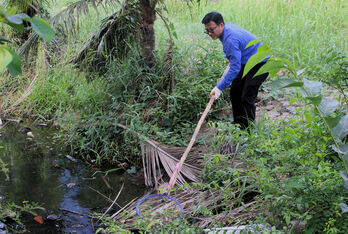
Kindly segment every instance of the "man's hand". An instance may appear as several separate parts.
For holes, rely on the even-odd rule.
[[[221,94],[221,90],[217,87],[214,87],[211,91],[210,96],[215,96],[215,100],[217,100]]]

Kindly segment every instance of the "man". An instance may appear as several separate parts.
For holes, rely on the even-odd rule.
[[[256,108],[255,103],[259,88],[268,76],[268,72],[257,76],[254,76],[260,68],[266,63],[266,59],[252,68],[245,77],[242,77],[245,65],[250,57],[257,52],[257,50],[261,43],[256,44],[245,48],[250,41],[258,39],[256,37],[244,29],[234,24],[226,23],[225,25],[222,15],[217,12],[210,12],[202,19],[202,23],[205,25],[206,33],[214,40],[219,39],[223,46],[223,50],[230,65],[230,69],[220,83],[212,89],[210,96],[215,96],[215,100],[218,98],[223,90],[230,86],[230,98],[232,105],[234,124],[239,124],[242,129],[245,129],[249,127],[249,122],[254,122]]]

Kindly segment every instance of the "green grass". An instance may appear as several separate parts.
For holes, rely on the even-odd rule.
[[[105,91],[105,81],[101,79],[96,79],[90,82],[87,81],[84,73],[79,73],[70,65],[66,66],[56,66],[48,72],[38,75],[36,83],[41,85],[35,85],[33,91],[26,101],[30,105],[27,105],[27,112],[35,115],[44,116],[48,119],[60,117],[61,119],[67,112],[84,113],[90,113],[99,111],[106,101],[107,100]]]
[[[214,47],[221,48],[219,42],[212,41],[207,35],[203,34],[203,27],[201,20],[205,14],[211,11],[219,11],[224,17],[225,22],[231,22],[239,25],[251,32],[267,45],[273,49],[278,55],[288,59],[299,67],[305,67],[321,63],[320,59],[328,50],[332,48],[342,52],[346,51],[348,34],[347,29],[347,2],[330,0],[305,1],[301,0],[281,1],[261,0],[257,1],[253,0],[246,0],[242,1],[236,0],[202,1],[200,6],[195,5],[189,8],[186,4],[173,0],[169,0],[167,8],[169,12],[168,16],[174,24],[177,31],[178,37],[176,44],[181,53],[188,55],[195,56],[202,51],[200,47],[205,48]],[[157,43],[161,47],[163,40],[167,37],[161,22],[156,22],[157,36]]]

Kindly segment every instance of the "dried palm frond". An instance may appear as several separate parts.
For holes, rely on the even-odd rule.
[[[185,150],[185,148],[181,147],[176,147],[170,151],[176,156],[174,156],[168,152],[169,147],[161,146],[153,142],[148,140],[145,145],[141,147],[142,153],[144,171],[145,183],[148,186],[155,186],[156,188],[163,183],[161,169],[163,167],[168,177],[172,177],[175,168],[177,164],[180,160],[180,157]],[[202,169],[187,162],[183,164],[183,165],[177,179],[178,184],[186,184],[185,176],[189,181],[199,182],[198,175],[201,170]],[[197,162],[200,160],[196,160]]]
[[[176,165],[180,160],[180,158],[185,149],[184,147],[172,147],[159,144],[149,139],[145,139],[145,144],[141,146],[142,157],[143,163],[145,183],[146,186],[155,186],[156,188],[164,183],[163,178],[162,167],[167,175],[164,176],[172,177]],[[201,170],[200,163],[203,159],[202,155],[198,153],[190,155],[190,160],[184,163],[180,173],[177,179],[179,184],[185,184],[186,180],[195,182],[199,181],[198,175]],[[125,125],[119,124],[117,126],[122,128],[127,129]],[[137,132],[136,134],[140,136]]]
[[[257,210],[256,205],[257,201],[252,201],[245,204],[238,202],[236,198],[229,201],[228,207],[225,206],[228,205],[222,201],[227,198],[222,194],[220,190],[212,190],[200,191],[196,189],[188,188],[190,189],[177,190],[171,193],[171,197],[175,198],[180,203],[184,209],[184,215],[190,214],[190,218],[195,225],[206,228],[220,224],[233,225],[253,219],[253,211]],[[139,208],[139,210],[147,211],[148,216],[152,216],[155,214],[165,210],[170,210],[177,211],[178,207],[177,204],[167,199],[164,200],[160,199],[151,199],[144,201]],[[120,211],[113,214],[111,218],[127,225],[124,229],[130,229],[134,228],[133,224],[138,217],[135,208],[138,202],[137,199],[127,204],[127,208],[121,210],[127,210],[127,215],[126,216]],[[199,214],[199,207],[204,207],[209,210],[214,210],[216,214],[209,217]],[[153,193],[153,190],[145,195]],[[235,193],[237,194],[240,192],[236,190]]]

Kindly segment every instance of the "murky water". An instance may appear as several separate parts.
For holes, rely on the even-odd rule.
[[[51,214],[59,215],[59,222],[49,222],[46,220],[42,225],[33,220],[34,216],[29,215],[25,222],[28,230],[32,233],[94,233],[96,227],[87,215],[93,212],[102,212],[102,209],[108,208],[111,203],[103,196],[103,194],[113,201],[124,183],[124,187],[117,202],[121,206],[123,206],[136,197],[142,196],[144,192],[143,180],[119,171],[110,173],[105,178],[105,173],[100,173],[93,168],[80,162],[74,162],[66,157],[67,153],[57,146],[54,139],[55,129],[44,127],[37,127],[29,126],[34,136],[33,140],[29,140],[26,135],[17,131],[24,125],[16,123],[9,123],[0,130],[1,134],[0,139],[0,156],[10,170],[8,180],[4,173],[0,172],[0,196],[4,199],[0,202],[14,202],[19,205],[26,201],[35,202],[46,209],[37,213],[44,218]],[[116,205],[114,211],[119,209]]]

